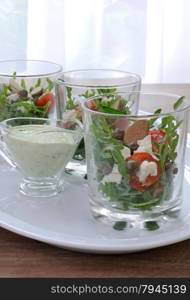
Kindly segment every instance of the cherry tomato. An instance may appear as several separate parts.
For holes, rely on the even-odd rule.
[[[49,114],[52,111],[55,105],[55,97],[52,93],[48,93],[44,95],[37,99],[36,104],[38,106],[43,106],[47,104],[48,102],[50,103],[47,111]]]
[[[139,168],[143,161],[154,162],[157,164],[157,175],[155,176],[150,176],[152,175],[147,176],[147,177],[144,183],[142,183],[140,182],[138,177],[136,174],[132,174],[130,177],[130,185],[136,190],[144,190],[153,185],[160,179],[160,173],[161,171],[160,166],[157,160],[155,160],[149,153],[143,152],[139,152],[141,153],[136,153],[126,159],[126,161],[130,160],[134,160],[137,164],[139,166]]]
[[[158,152],[158,147],[159,146],[155,145],[155,143],[159,145],[159,144],[165,142],[163,143],[167,143],[166,133],[164,131],[158,130],[152,130],[151,132],[150,130],[148,134],[151,135],[152,143],[153,141],[152,148],[153,152]]]
[[[94,100],[89,100],[87,103],[87,108],[88,108],[95,111],[97,110],[97,108],[96,104]]]

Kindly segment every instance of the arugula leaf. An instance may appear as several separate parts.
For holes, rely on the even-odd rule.
[[[26,84],[24,79],[22,79],[21,82],[21,87],[24,89],[26,89]]]
[[[91,125],[92,133],[92,141],[93,145],[95,162],[98,167],[99,171],[98,172],[98,179],[101,180],[104,175],[104,168],[105,168],[111,172],[113,167],[114,162],[118,165],[118,169],[122,176],[126,179],[128,179],[128,176],[127,171],[125,167],[125,162],[123,157],[121,153],[121,151],[124,147],[121,141],[117,140],[112,137],[112,131],[108,125],[107,121],[106,120],[103,116],[97,116],[94,120],[94,124]]]
[[[72,97],[72,88],[67,86],[66,85],[66,89],[67,97],[66,105],[65,109],[67,110],[71,110],[76,108],[77,106],[74,102],[74,97]]]
[[[78,96],[83,96],[85,98],[90,98],[96,95],[96,94],[95,90],[92,90],[92,88],[89,92],[89,90],[84,91],[86,92]]]
[[[54,87],[54,85],[53,81],[48,78],[46,78],[46,80],[48,84],[48,86],[46,90],[49,92],[51,92],[51,91]]]
[[[116,109],[114,109],[104,105],[99,105],[99,111],[102,112],[112,114],[123,114],[123,112]]]
[[[36,83],[34,87],[35,88],[36,88],[40,87],[41,83],[41,78],[39,78]]]
[[[185,96],[180,97],[178,100],[177,100],[173,106],[174,110],[177,110],[183,102],[185,98]]]
[[[100,94],[105,94],[114,93],[118,90],[116,88],[112,88],[108,89],[110,88],[106,89],[105,88],[101,89],[97,89],[97,93]]]
[[[127,210],[130,208],[135,208],[143,211],[150,210],[161,201],[162,194],[160,197],[154,198],[152,196],[149,191],[150,190],[139,191],[133,190],[130,186],[128,181],[124,181],[120,184],[113,182],[100,183],[99,188],[103,194],[107,197],[108,197],[109,201],[114,202],[115,209],[116,208],[120,210]]]
[[[153,118],[149,120],[149,128],[153,127],[154,123],[159,119],[157,118]],[[154,114],[157,115],[161,113],[162,111],[162,109],[158,109],[154,111]]]
[[[18,73],[14,72],[13,73],[12,75],[13,79],[16,79],[16,74]]]

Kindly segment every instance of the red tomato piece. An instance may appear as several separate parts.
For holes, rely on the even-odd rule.
[[[97,110],[97,108],[96,104],[94,100],[89,100],[87,103],[87,108],[88,108],[95,111]]]
[[[49,104],[49,106],[47,112],[50,113],[53,109],[55,105],[55,97],[52,93],[48,93],[41,96],[41,97],[37,99],[36,104],[38,106],[43,106],[47,104],[48,102]]]
[[[154,152],[158,152],[158,146],[154,144],[158,144],[158,145],[164,142],[165,143],[167,143],[166,133],[164,131],[158,130],[152,130],[151,132],[150,130],[148,134],[151,135],[151,139],[153,143],[152,146],[153,153]]]
[[[143,161],[154,162],[157,164],[157,175],[155,176],[150,176],[152,175],[147,176],[147,177],[144,183],[140,182],[138,177],[136,174],[132,174],[130,177],[130,185],[136,190],[144,190],[153,185],[157,182],[160,178],[161,169],[159,164],[157,160],[155,160],[149,153],[143,152],[139,152],[141,153],[136,153],[126,159],[126,161],[130,160],[134,160],[137,164],[139,166],[139,168]]]

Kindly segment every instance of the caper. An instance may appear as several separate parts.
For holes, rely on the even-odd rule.
[[[128,148],[129,147],[131,151],[133,151],[137,150],[138,146],[139,145],[135,142],[131,142],[133,143],[128,144]]]
[[[173,174],[177,174],[178,172],[178,168],[176,166],[173,170]]]
[[[27,98],[28,96],[28,91],[24,89],[23,89],[19,91],[18,94],[21,98]]]
[[[112,135],[112,137],[118,139],[119,140],[123,140],[124,135],[124,131],[122,130],[119,130],[115,131]]]
[[[126,163],[126,167],[127,171],[131,174],[133,174],[137,172],[139,168],[138,163],[137,165],[136,161],[132,160],[128,160]]]
[[[165,164],[165,169],[166,171],[171,169],[173,166],[173,162],[169,162]]]

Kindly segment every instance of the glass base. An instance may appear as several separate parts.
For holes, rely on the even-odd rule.
[[[145,212],[132,212],[128,211],[128,212],[111,211],[104,207],[100,207],[92,205],[91,210],[93,217],[97,220],[111,226],[115,229],[119,230],[123,230],[131,228],[141,229],[154,230],[159,229],[163,225],[167,223],[175,220],[179,215],[181,209],[181,205],[175,203],[175,206],[169,207],[171,208],[166,208],[159,212],[153,212],[149,211]]]
[[[72,160],[72,161],[68,163],[65,169],[65,173],[72,175],[78,176],[82,177],[86,179],[87,175],[87,171],[86,162],[85,160],[78,161],[76,160]]]
[[[52,179],[41,181],[34,180],[24,178],[19,187],[19,191],[23,194],[27,196],[34,197],[51,197],[56,195],[62,191],[63,191],[63,182],[62,180],[58,181],[54,179]]]

